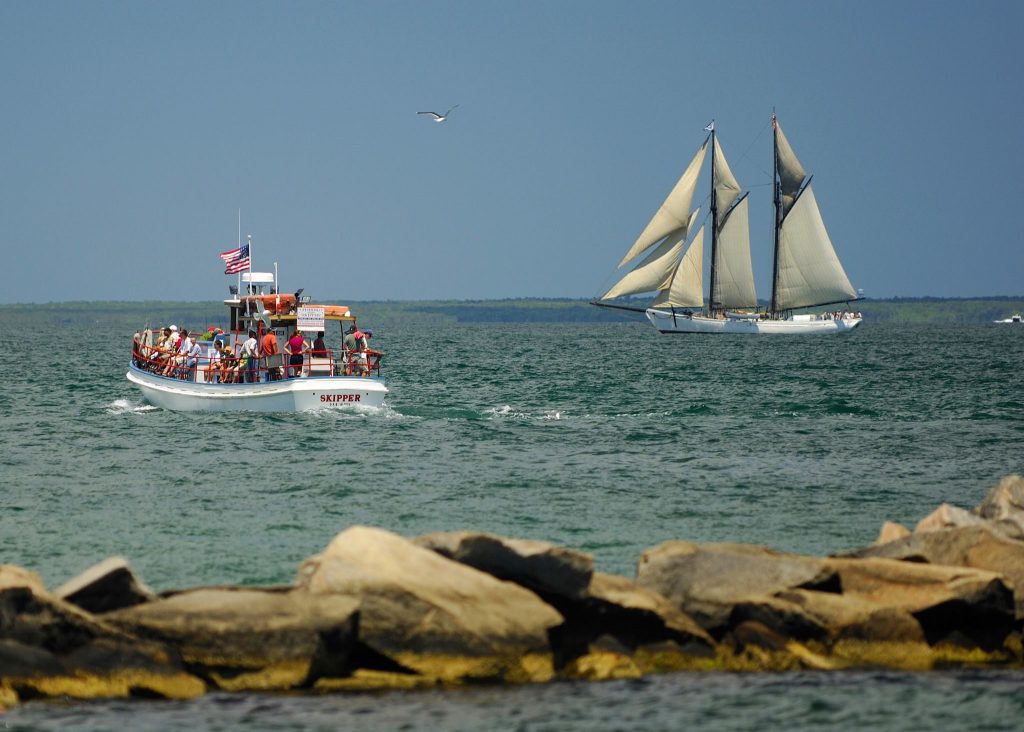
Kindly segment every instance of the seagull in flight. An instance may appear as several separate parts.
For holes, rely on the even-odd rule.
[[[441,123],[447,120],[452,111],[460,105],[456,104],[450,108],[442,115],[435,112],[423,111],[416,113],[419,115],[429,115],[436,123]]]

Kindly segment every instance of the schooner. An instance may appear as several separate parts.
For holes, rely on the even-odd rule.
[[[773,334],[834,333],[849,332],[860,324],[861,316],[845,308],[821,315],[793,314],[794,310],[860,300],[840,263],[823,222],[810,181],[773,113],[774,151],[773,178],[775,223],[772,292],[768,307],[761,312],[755,289],[750,255],[748,199],[731,170],[715,134],[713,121],[706,129],[709,134],[656,214],[617,266],[621,268],[645,252],[650,252],[596,301],[594,305],[642,311],[661,333],[728,333]],[[710,215],[685,246],[700,209],[690,210],[700,172],[709,146],[711,150]],[[614,303],[615,298],[655,291],[656,295],[646,309]],[[705,302],[703,260],[705,228],[710,230],[710,257],[708,294]]]

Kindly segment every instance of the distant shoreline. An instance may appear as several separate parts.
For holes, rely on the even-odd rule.
[[[639,317],[592,306],[587,298],[527,298],[480,300],[424,300],[358,301],[327,297],[320,300],[349,304],[361,321],[384,325],[390,322],[435,322],[439,320],[455,323],[627,323]],[[42,303],[0,304],[0,317],[5,325],[17,324],[32,327],[46,325],[71,326],[101,322],[132,328],[180,321],[195,325],[223,324],[228,314],[221,301],[179,302],[169,301],[67,301]],[[917,297],[913,298],[865,299],[850,305],[865,315],[865,326],[875,323],[911,324],[985,324],[1024,311],[1023,295],[968,298]],[[648,300],[634,300],[638,307],[646,306]],[[825,311],[824,307],[809,310]]]

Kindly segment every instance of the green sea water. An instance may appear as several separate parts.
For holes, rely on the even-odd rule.
[[[640,322],[618,324],[542,325],[399,325],[374,328],[391,391],[385,410],[273,415],[175,414],[146,405],[125,378],[131,335],[99,323],[88,329],[50,327],[31,334],[0,329],[0,561],[31,567],[52,587],[111,554],[125,555],[143,580],[158,590],[213,583],[270,584],[290,582],[299,563],[352,524],[375,525],[407,536],[461,528],[550,541],[594,554],[598,569],[631,576],[641,551],[667,539],[764,544],[782,550],[824,555],[869,544],[885,519],[912,525],[944,501],[970,509],[1002,475],[1024,472],[1024,328],[998,325],[905,327],[867,324],[846,337],[661,336]],[[310,698],[218,695],[182,704],[149,702],[33,703],[0,717],[0,726],[114,728],[126,724],[167,728],[580,729],[678,729],[691,718],[707,729],[748,729],[752,726],[919,729],[910,719],[938,721],[946,712],[965,729],[982,719],[991,729],[1017,728],[1024,706],[1019,673],[944,672],[928,674],[677,675],[639,682],[402,695]],[[872,704],[851,703],[850,694],[866,696]]]

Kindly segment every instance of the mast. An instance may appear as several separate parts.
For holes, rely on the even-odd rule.
[[[714,120],[709,124],[711,141],[711,188],[710,211],[712,225],[711,230],[711,246],[710,253],[711,257],[708,308],[709,314],[713,314],[716,309],[718,290],[717,270],[716,266],[717,260],[718,236],[718,215],[717,198],[715,184],[716,180],[715,173],[715,155],[716,137],[714,127]]]
[[[774,207],[773,246],[774,250],[773,263],[772,293],[770,304],[770,311],[773,316],[777,313],[777,298],[779,263],[779,242],[781,222],[781,184],[778,174],[778,162],[777,125],[775,112],[773,108],[772,118],[773,140],[773,186],[774,192],[773,199]]]

